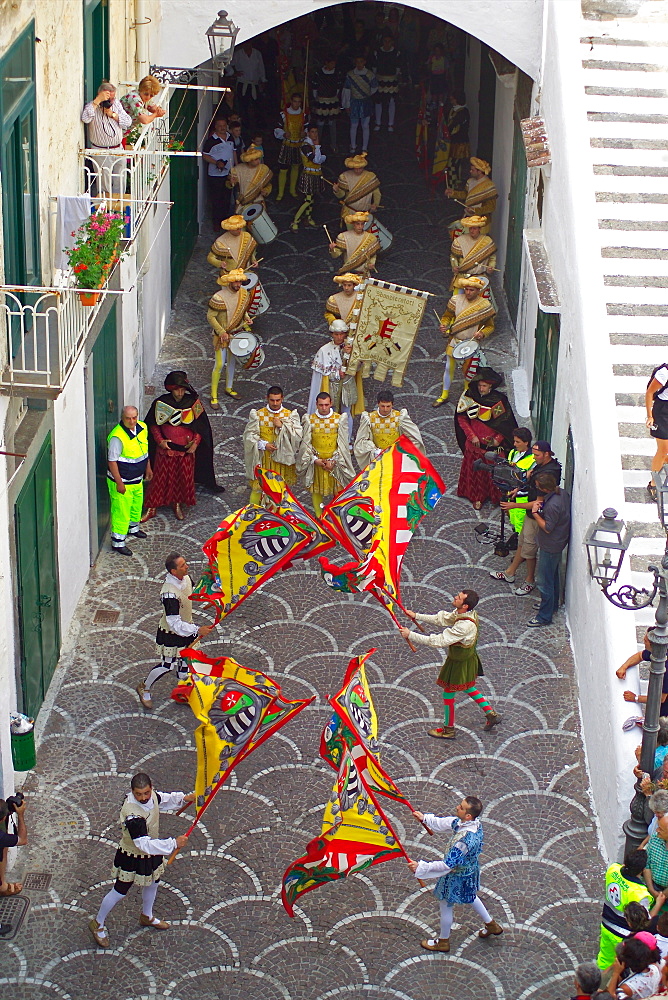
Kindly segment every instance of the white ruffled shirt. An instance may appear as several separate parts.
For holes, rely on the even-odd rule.
[[[177,847],[175,838],[155,839],[146,835],[137,838],[133,838],[133,842],[138,849],[146,854],[164,856],[171,855]],[[183,804],[185,793],[181,792],[174,792],[168,793],[158,792],[160,799],[158,809],[160,813],[178,810]],[[128,801],[137,807],[137,817],[146,819],[150,817],[155,807],[152,798],[146,803],[139,802],[130,791],[128,795]]]
[[[437,879],[449,873],[452,869],[446,864],[445,859],[431,862],[420,860],[414,874],[417,879]],[[433,814],[424,814],[423,822],[434,832],[452,831],[454,823],[458,820],[458,816],[439,817]],[[462,838],[468,832],[477,832],[481,821],[477,818],[469,821],[461,821],[457,832],[462,834]],[[462,842],[457,842],[457,849],[464,855],[468,853],[468,846]]]

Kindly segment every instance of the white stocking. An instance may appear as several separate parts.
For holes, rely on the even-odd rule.
[[[116,905],[125,898],[123,894],[119,893],[115,889],[111,889],[105,896],[102,901],[101,905],[96,918],[97,922],[100,927],[104,927],[107,916]]]
[[[351,152],[355,153],[354,152],[356,148],[357,139],[358,121],[351,119],[350,128],[350,146]]]
[[[370,130],[370,117],[365,117],[362,121],[362,150],[365,151],[368,149]]]
[[[449,904],[444,900],[440,900],[440,939],[449,939],[453,920],[453,906]]]
[[[153,918],[153,908],[158,888],[158,882],[154,882],[144,886],[142,890],[142,913],[149,918]]]
[[[490,923],[493,919],[480,899],[476,896],[471,905],[474,910],[482,919],[485,924]]]

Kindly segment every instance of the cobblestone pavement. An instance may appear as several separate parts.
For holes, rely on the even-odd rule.
[[[164,510],[149,526],[150,539],[134,543],[135,559],[122,560],[105,551],[98,558],[78,610],[73,638],[56,676],[60,685],[39,746],[37,770],[28,777],[30,842],[14,872],[53,872],[49,891],[28,893],[32,907],[15,941],[2,944],[2,994],[20,999],[124,1000],[163,996],[175,1000],[364,1000],[456,1000],[554,1000],[570,995],[573,966],[595,955],[603,869],[590,808],[570,650],[561,612],[553,628],[527,630],[532,603],[489,577],[488,570],[505,564],[474,540],[473,526],[492,515],[487,507],[479,515],[455,493],[460,458],[453,432],[453,406],[430,408],[440,384],[442,341],[430,306],[444,306],[449,278],[445,201],[428,197],[413,160],[411,129],[405,126],[406,154],[397,157],[388,135],[373,136],[372,163],[381,176],[385,221],[396,239],[379,266],[379,276],[434,292],[404,385],[397,395],[422,428],[428,452],[448,483],[448,495],[425,521],[408,551],[402,580],[406,606],[435,612],[464,586],[479,590],[485,676],[480,683],[504,717],[501,727],[483,736],[481,712],[470,702],[458,706],[458,739],[447,746],[425,735],[441,716],[434,678],[440,659],[424,647],[411,654],[380,607],[369,600],[330,593],[308,563],[283,573],[244,603],[204,649],[271,673],[291,698],[316,694],[316,702],[241,765],[161,884],[155,912],[173,923],[165,933],[138,928],[139,898],[134,889],[108,920],[112,949],[96,950],[87,926],[109,884],[119,805],[134,771],[148,770],[160,790],[189,789],[196,769],[190,710],[168,700],[169,683],[157,687],[155,711],[144,714],[133,689],[155,659],[154,642],[164,555],[175,547],[185,553],[196,579],[202,562],[201,545],[225,515],[247,499],[239,441],[250,408],[261,404],[267,384],[282,383],[292,404],[305,405],[312,354],[324,342],[323,302],[333,288],[323,229],[288,232],[290,200],[271,210],[281,236],[263,250],[262,277],[272,308],[255,323],[267,349],[265,365],[213,417],[218,473],[227,493],[216,498],[202,492],[181,526]],[[481,898],[506,929],[502,937],[482,942],[471,908],[457,907],[450,956],[422,952],[419,938],[438,935],[437,903],[396,861],[305,896],[291,921],[280,904],[281,873],[319,830],[321,812],[333,774],[318,757],[319,734],[330,711],[324,699],[336,688],[350,656],[377,647],[368,669],[380,721],[384,764],[420,808],[444,814],[466,793],[479,794],[486,806]],[[171,368],[185,368],[207,400],[211,358],[203,305],[216,286],[205,259],[211,237],[201,239],[182,285],[153,385]],[[430,838],[405,810],[393,805],[389,814],[410,855],[439,857],[439,838]],[[513,331],[503,314],[489,348],[489,362],[511,370]],[[187,817],[163,817],[163,836],[186,831]],[[103,627],[92,623],[97,609],[118,611],[118,623]],[[336,227],[336,207],[322,205],[317,219]]]

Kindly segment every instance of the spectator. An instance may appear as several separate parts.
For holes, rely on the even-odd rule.
[[[659,952],[663,961],[668,957],[668,912],[659,914],[656,926],[656,932],[655,936]]]
[[[123,140],[125,147],[132,147],[137,140],[143,126],[165,115],[165,109],[152,103],[150,99],[157,95],[162,88],[161,83],[154,77],[150,75],[143,78],[138,85],[137,89],[131,91],[122,98],[120,103],[132,120],[130,127],[124,130]]]
[[[122,150],[123,135],[132,126],[132,120],[116,97],[117,89],[110,81],[103,81],[99,87],[96,97],[85,105],[81,114],[81,120],[87,127],[87,147],[91,149],[112,150]],[[90,158],[86,160],[92,175],[90,189],[93,196],[104,193],[120,195],[124,185],[122,175],[125,163],[125,158],[118,159],[118,154],[99,155],[93,162]]]
[[[570,495],[558,486],[556,478],[550,473],[540,472],[535,479],[535,484],[539,494],[544,497],[535,501],[532,510],[538,529],[536,538],[539,551],[537,573],[537,584],[542,598],[536,614],[527,624],[531,627],[541,627],[550,624],[559,607],[560,591],[560,574],[561,554],[568,544],[570,532]]]
[[[650,919],[647,907],[636,901],[631,901],[624,907],[624,916],[630,931],[634,934],[647,929]]]
[[[205,141],[202,147],[202,158],[208,165],[207,173],[212,225],[215,232],[219,231],[221,222],[231,214],[231,190],[227,184],[228,178],[234,162],[234,146],[228,131],[226,118],[219,113],[215,118],[213,131]]]
[[[628,668],[639,665],[643,661],[647,662],[651,660],[651,629],[647,629],[644,638],[644,649],[633,654],[616,670],[616,676],[624,681]],[[660,716],[668,718],[668,670],[664,674],[661,698]],[[646,704],[648,696],[638,694],[630,690],[625,690],[623,696],[626,701],[642,704]],[[659,759],[655,759],[655,768],[659,765],[668,751],[668,731],[663,745],[667,748]]]
[[[656,439],[657,449],[651,464],[651,471],[660,472],[668,459],[668,365],[664,363],[655,368],[650,377],[645,394],[646,414],[646,425],[649,429],[651,436]],[[657,499],[656,488],[651,478],[646,488],[653,500]]]
[[[524,509],[528,512],[521,529],[516,553],[507,571],[491,572],[492,577],[512,584],[515,580],[515,574],[521,562],[526,561],[526,586],[516,588],[514,592],[519,596],[523,596],[530,592],[526,587],[535,585],[535,573],[537,549],[536,534],[538,526],[531,509],[538,496],[535,484],[534,476],[540,472],[551,472],[560,483],[561,475],[561,466],[554,458],[549,441],[536,441],[532,448],[536,464],[528,473],[528,492],[526,500],[518,500],[516,494],[512,495],[512,500],[502,502],[501,507],[506,510]]]
[[[612,966],[615,960],[616,946],[631,933],[625,917],[625,909],[629,902],[636,901],[646,906],[651,905],[652,898],[643,879],[643,872],[647,865],[647,854],[645,850],[633,849],[627,853],[623,865],[614,862],[607,869],[605,879],[605,895],[601,919],[600,942],[597,963],[599,969],[606,970]]]
[[[654,816],[648,827],[648,834],[646,839],[640,846],[645,848],[650,836],[655,833],[660,819],[668,812],[668,790],[664,789],[659,789],[649,796],[648,805]]]
[[[649,838],[646,849],[647,859],[647,865],[644,871],[644,878],[650,893],[656,902],[663,896],[662,906],[668,894],[668,847],[666,843],[668,839],[668,816],[664,815],[657,823],[656,831]]]
[[[571,1000],[588,1000],[599,989],[601,982],[601,973],[595,962],[583,962],[575,969],[575,982],[576,996]]]
[[[27,845],[27,831],[24,818],[26,806],[25,798],[19,805],[15,801],[10,805],[4,800],[0,798],[0,897],[16,895],[21,892],[23,887],[21,883],[6,882],[7,849],[12,847]],[[9,832],[10,823],[14,830]],[[15,822],[11,817],[16,816]]]
[[[253,44],[252,40],[247,40],[243,45],[235,50],[229,71],[235,75],[235,90],[236,100],[240,113],[246,124],[255,127],[261,115],[257,113],[263,104],[257,100],[262,95],[266,81],[265,65],[262,54]]]
[[[429,100],[436,105],[443,104],[448,85],[448,76],[444,48],[442,44],[438,43],[434,45],[432,52],[427,61],[427,70],[428,74],[427,83],[429,94]]]
[[[661,981],[661,974],[659,966],[660,956],[654,936],[645,931],[625,940],[621,947],[618,959],[615,961],[607,992],[618,1000],[626,1000],[626,998],[649,998],[655,994]]]
[[[246,147],[241,134],[242,130],[242,126],[240,121],[230,124],[230,141],[232,144],[234,151],[234,166],[241,162],[241,156]]]

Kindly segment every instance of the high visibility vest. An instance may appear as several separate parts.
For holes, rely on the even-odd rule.
[[[117,462],[119,474],[123,483],[130,484],[142,481],[148,464],[149,455],[148,442],[148,430],[145,424],[137,422],[137,432],[135,436],[130,435],[122,423],[117,424],[108,435],[107,441],[108,445],[113,437],[117,438],[121,442],[122,450]],[[108,478],[113,479],[111,473],[107,472]]]
[[[605,884],[605,897],[601,922],[600,946],[597,961],[599,968],[606,969],[614,963],[616,956],[615,949],[619,942],[629,935],[630,931],[624,916],[624,908],[632,901],[648,903],[651,899],[649,891],[644,882],[629,881],[621,875],[621,864],[611,864],[606,873]]]

